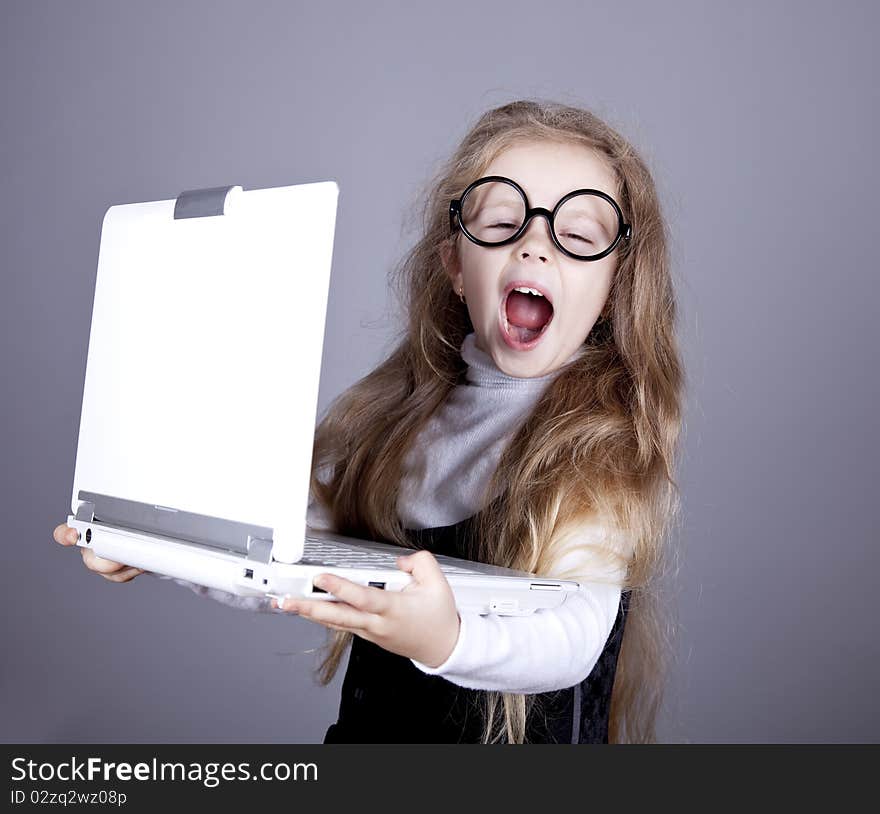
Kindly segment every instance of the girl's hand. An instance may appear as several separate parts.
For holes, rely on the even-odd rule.
[[[99,557],[90,548],[80,547],[83,561],[87,569],[99,574],[109,581],[119,583],[128,582],[140,574],[144,573],[143,569],[138,568]],[[64,546],[74,546],[78,539],[78,533],[76,529],[63,523],[55,528],[53,534],[54,540]]]
[[[339,601],[285,598],[280,606],[282,610],[295,612],[304,617],[336,630],[350,631],[394,653],[416,660],[430,667],[439,666],[449,657],[458,639],[460,621],[452,590],[435,557],[426,549],[397,559],[398,568],[413,575],[413,579],[402,591],[391,591],[360,585],[334,574],[319,574],[314,581],[315,585],[333,594]],[[272,607],[280,607],[273,598]]]

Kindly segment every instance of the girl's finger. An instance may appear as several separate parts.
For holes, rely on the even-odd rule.
[[[140,574],[144,573],[143,569],[131,566],[132,567],[127,567],[123,570],[108,574],[102,574],[103,577],[109,581],[114,582],[121,583],[129,581]]]
[[[334,625],[354,631],[369,630],[373,623],[375,618],[373,614],[366,613],[342,602],[336,602],[324,600],[308,600],[286,599],[281,608],[295,610],[303,617],[325,624]]]
[[[64,523],[62,523],[55,528],[53,532],[53,537],[56,542],[65,546],[70,546],[75,544],[79,538],[76,530]]]
[[[437,560],[431,552],[423,549],[414,554],[398,557],[397,562],[399,569],[412,574],[414,580],[422,584],[437,580],[446,580]]]
[[[84,563],[88,569],[104,575],[115,573],[128,566],[124,564],[102,558],[95,554],[93,550],[86,548],[81,549]]]
[[[340,600],[363,612],[374,614],[379,614],[385,611],[389,606],[389,594],[384,590],[374,587],[362,586],[335,574],[319,574],[313,580],[314,585],[327,591]]]

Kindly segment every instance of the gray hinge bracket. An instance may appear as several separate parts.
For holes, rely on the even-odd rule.
[[[76,519],[91,523],[97,523],[178,539],[213,548],[232,551],[245,555],[250,559],[268,562],[270,557],[274,532],[272,528],[193,513],[166,506],[145,503],[79,490],[78,498],[81,502],[76,514]]]
[[[227,197],[231,190],[242,188],[234,186],[219,187],[184,191],[177,197],[174,212],[174,219],[181,219],[225,215]]]
[[[92,522],[94,518],[94,512],[95,506],[94,502],[86,501],[81,503],[77,510],[75,517],[77,521]]]
[[[267,564],[271,562],[272,541],[270,540],[248,536],[247,541],[247,559]]]

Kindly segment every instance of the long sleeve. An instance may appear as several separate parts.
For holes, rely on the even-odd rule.
[[[454,683],[467,688],[523,693],[536,693],[565,688],[580,682],[589,675],[601,655],[616,619],[622,589],[623,573],[594,555],[595,549],[575,544],[560,560],[555,572],[561,570],[583,574],[577,580],[582,587],[557,608],[539,610],[530,615],[521,617],[461,612],[459,637],[453,650],[443,664],[433,668],[412,659],[413,664],[426,674],[441,676]],[[582,542],[595,541],[598,528],[594,526],[580,538]]]

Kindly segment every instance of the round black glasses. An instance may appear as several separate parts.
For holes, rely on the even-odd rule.
[[[490,247],[506,245],[519,239],[534,216],[543,214],[548,220],[554,244],[566,255],[575,259],[587,261],[599,260],[611,253],[621,240],[630,241],[632,233],[631,225],[624,222],[620,207],[609,195],[597,189],[578,189],[567,194],[557,203],[552,212],[542,207],[531,208],[524,190],[514,180],[501,176],[487,176],[474,181],[465,189],[460,198],[451,201],[449,211],[450,229],[454,231],[456,218],[462,231],[468,239],[478,245]]]

